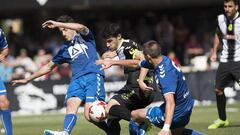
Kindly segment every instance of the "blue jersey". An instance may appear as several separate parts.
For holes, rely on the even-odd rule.
[[[104,75],[104,72],[100,70],[100,68],[101,66],[96,65],[95,62],[98,58],[96,50],[96,46],[93,34],[89,31],[90,32],[86,35],[84,35],[76,34],[72,40],[63,44],[61,48],[58,52],[53,58],[52,61],[56,64],[68,63],[71,65],[72,71],[72,78],[75,79],[83,75],[90,73],[95,73],[99,74]]]
[[[168,57],[164,56],[163,55],[163,60],[157,65],[154,72],[155,72],[155,78],[156,82],[159,86],[162,94],[165,95],[169,93],[173,93],[174,95],[175,103],[174,118],[178,118],[185,115],[191,111],[194,103],[194,101],[192,97],[189,92],[185,79],[180,69],[176,66],[174,62],[169,59]],[[143,61],[141,64],[144,67],[148,66],[148,63]]]
[[[2,30],[1,28],[0,31],[0,50],[8,47],[7,41],[3,31]]]
[[[7,41],[3,31],[2,30],[1,28],[0,30],[0,51],[3,49],[8,47]],[[5,95],[6,93],[6,89],[3,82],[2,81],[0,77],[0,95]]]

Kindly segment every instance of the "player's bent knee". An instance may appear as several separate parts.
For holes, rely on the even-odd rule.
[[[224,91],[219,89],[215,89],[216,96],[217,95],[223,95],[224,93]]]
[[[111,99],[108,103],[106,109],[105,110],[106,114],[109,114],[109,111],[112,106],[116,105],[120,105],[119,102],[113,99]]]
[[[7,98],[4,98],[0,99],[0,108],[3,109],[8,109],[10,104],[10,103]]]
[[[136,120],[137,118],[137,110],[136,112],[135,110],[131,112],[131,116],[133,120]]]

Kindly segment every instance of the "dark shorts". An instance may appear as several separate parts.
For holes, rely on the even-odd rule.
[[[118,91],[117,95],[114,96],[110,99],[114,99],[119,102],[121,106],[125,107],[131,111],[137,109],[144,108],[153,102],[154,98],[154,95],[155,91],[145,92],[144,92],[138,87],[129,85],[125,85],[122,89]]]
[[[215,88],[220,90],[224,90],[225,87],[230,86],[228,85],[235,81],[237,81],[239,85],[240,83],[240,62],[229,62],[225,63],[220,63],[218,68],[217,70],[216,77],[216,81]]]

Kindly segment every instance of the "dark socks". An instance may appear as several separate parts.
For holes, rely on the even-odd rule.
[[[226,120],[226,98],[224,93],[221,95],[216,95],[217,105],[218,112],[219,116],[220,119],[224,121]]]
[[[104,121],[100,122],[91,122],[98,127],[103,130],[107,133],[108,131],[108,126],[106,122]]]
[[[108,129],[108,134],[106,135],[120,135],[120,132],[121,128],[119,123],[120,119],[108,119],[107,123],[108,125],[109,131]]]

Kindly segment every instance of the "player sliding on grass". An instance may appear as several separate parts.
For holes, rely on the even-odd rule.
[[[58,64],[67,63],[71,64],[72,72],[72,79],[69,85],[66,95],[65,99],[66,107],[66,114],[64,122],[63,131],[59,132],[57,131],[45,130],[44,133],[46,135],[70,135],[73,128],[77,120],[76,114],[81,103],[85,103],[84,110],[84,115],[87,120],[93,123],[100,128],[106,132],[107,132],[108,128],[107,124],[104,122],[98,122],[98,123],[90,121],[89,114],[89,108],[92,102],[96,100],[105,100],[105,91],[103,81],[104,72],[100,70],[100,66],[96,66],[95,62],[97,59],[96,44],[93,35],[89,29],[85,26],[81,24],[75,23],[71,17],[64,15],[66,16],[61,16],[55,21],[49,20],[43,23],[42,26],[44,28],[51,28],[49,29],[57,28],[61,31],[62,35],[66,40],[66,44],[63,44],[57,55],[53,57],[52,61],[51,61],[35,73],[29,77],[21,80],[14,80],[12,84],[23,83],[27,83],[32,80],[36,78],[44,75],[52,71]]]

